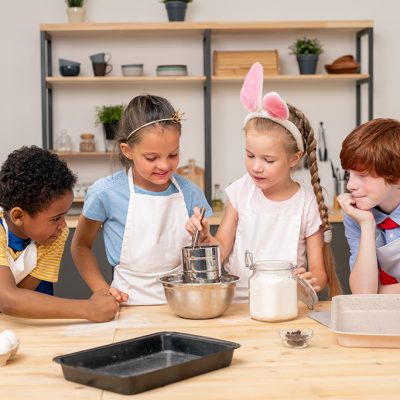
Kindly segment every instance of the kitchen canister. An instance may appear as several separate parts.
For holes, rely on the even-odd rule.
[[[220,250],[219,246],[211,245],[206,246],[194,246],[196,247],[188,246],[182,248],[182,262],[184,279],[186,283],[212,283],[219,282],[221,271]]]
[[[282,260],[264,260],[253,262],[251,257],[246,252],[246,263],[253,272],[249,279],[249,305],[251,318],[261,321],[271,322],[291,320],[297,317],[298,313],[297,280],[293,273],[294,267],[290,261]]]

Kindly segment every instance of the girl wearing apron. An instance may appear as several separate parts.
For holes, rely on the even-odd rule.
[[[192,213],[194,206],[207,207],[206,215],[211,215],[211,209],[199,188],[179,175],[174,175],[179,163],[179,148],[182,114],[176,111],[166,99],[150,95],[144,95],[133,98],[124,112],[116,140],[119,145],[120,159],[125,169],[117,172],[109,177],[100,179],[89,189],[84,205],[83,214],[80,219],[72,243],[72,254],[80,274],[92,290],[107,289],[118,301],[127,305],[140,305],[161,304],[166,302],[163,286],[158,279],[164,275],[179,273],[181,266],[181,249],[191,243],[191,237],[185,229],[185,222]],[[97,233],[102,227],[108,261],[115,268],[111,285],[102,276],[92,249],[92,244]]]
[[[298,267],[296,272],[301,278],[305,279],[318,291],[325,287],[328,282],[330,297],[341,292],[329,246],[332,236],[328,221],[328,210],[325,204],[319,180],[316,159],[316,146],[313,130],[308,120],[301,111],[289,105],[275,92],[268,93],[262,99],[263,69],[260,63],[255,63],[247,74],[240,96],[242,103],[249,113],[245,118],[244,127],[246,138],[246,166],[247,174],[229,186],[226,190],[229,200],[224,217],[215,237],[211,236],[206,219],[201,225],[197,209],[194,217],[187,221],[186,228],[191,233],[197,229],[201,230],[200,239],[202,244],[219,244],[221,248],[221,256],[226,262],[224,266],[227,271],[242,278],[235,294],[235,301],[243,301],[248,299],[248,278],[250,273],[245,266],[245,251],[250,250],[253,254],[254,261],[265,259],[274,260],[289,260]],[[306,150],[307,158],[314,194],[309,193],[292,178],[292,171],[299,163]]]

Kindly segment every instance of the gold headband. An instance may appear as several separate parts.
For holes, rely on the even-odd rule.
[[[176,110],[169,118],[165,118],[152,121],[144,124],[134,130],[127,136],[126,141],[128,141],[132,135],[141,129],[145,127],[159,122],[166,121],[171,121],[175,123],[180,123],[183,119],[184,112],[181,112],[180,110]]]

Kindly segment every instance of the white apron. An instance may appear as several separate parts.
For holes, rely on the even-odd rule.
[[[393,241],[385,245],[384,244],[383,234],[377,230],[376,245],[376,249],[378,264],[382,270],[399,281],[400,281],[400,238]]]
[[[37,260],[37,248],[35,242],[31,240],[30,244],[19,254],[18,258],[14,260],[9,252],[8,247],[8,227],[4,217],[2,220],[3,226],[5,230],[6,236],[6,252],[8,263],[14,277],[16,284],[20,283],[27,275],[29,275],[36,266]]]
[[[155,196],[135,193],[131,168],[128,173],[130,196],[126,223],[120,257],[120,264],[114,268],[114,278],[111,286],[129,294],[128,305],[139,305],[162,304],[166,302],[163,286],[157,279],[167,274],[179,273],[181,269],[181,249],[191,243],[191,237],[185,229],[185,222],[189,217],[182,192],[174,177],[170,177],[179,192],[168,196]]]
[[[243,212],[239,217],[234,246],[228,261],[224,266],[229,273],[241,277],[236,288],[234,301],[239,302],[243,302],[248,300],[248,280],[252,272],[245,266],[245,251],[248,250],[253,254],[254,261],[265,260],[289,260],[296,266],[301,223],[305,199],[304,189],[300,187],[300,195],[297,211],[295,215],[289,216],[283,213],[261,212],[254,211],[253,201],[256,185],[253,183],[246,200],[246,204]]]

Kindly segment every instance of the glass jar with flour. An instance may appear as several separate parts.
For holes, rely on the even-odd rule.
[[[251,318],[262,321],[272,322],[289,320],[297,317],[298,313],[297,280],[293,273],[294,267],[290,261],[265,260],[253,262],[248,266],[254,271],[249,279],[249,298],[250,314]]]

